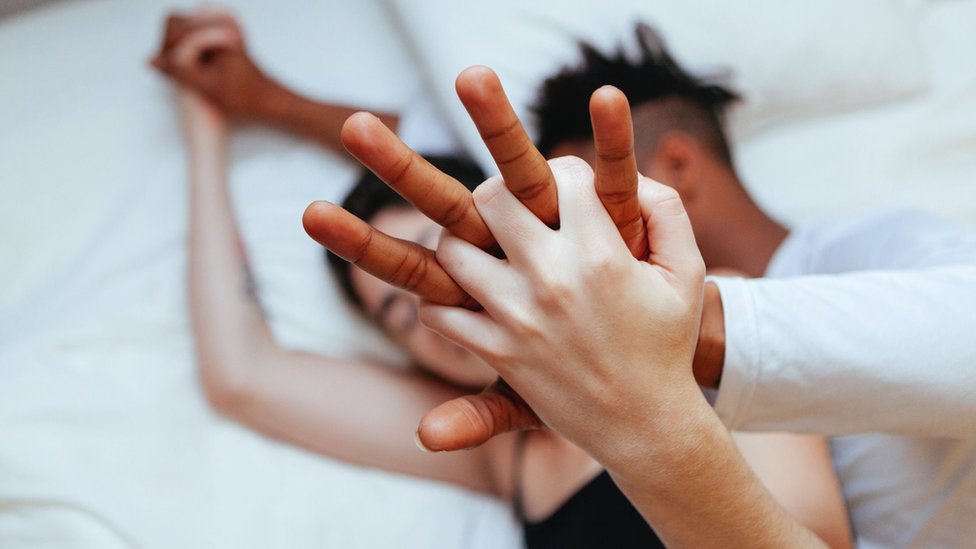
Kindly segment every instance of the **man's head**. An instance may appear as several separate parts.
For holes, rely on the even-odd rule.
[[[423,368],[453,383],[473,387],[483,387],[495,379],[496,375],[489,367],[471,354],[443,338],[420,324],[418,317],[419,298],[415,295],[392,286],[364,272],[327,250],[327,260],[347,298],[363,312],[367,318],[375,322],[396,342],[402,345]],[[340,206],[390,236],[417,242],[431,249],[436,248],[441,228],[417,210],[371,172],[365,172]],[[427,157],[428,161],[441,171],[453,177],[472,190],[485,179],[483,172],[472,162],[456,157]]]
[[[619,88],[629,99],[633,113],[637,167],[641,173],[675,188],[681,195],[700,241],[716,230],[716,220],[723,217],[718,209],[732,197],[741,198],[745,196],[735,172],[722,121],[725,109],[738,98],[735,94],[723,87],[691,76],[678,65],[664,47],[659,37],[647,25],[637,25],[638,56],[632,58],[622,49],[606,56],[588,44],[581,44],[583,58],[581,65],[568,67],[544,82],[534,108],[539,128],[538,146],[546,157],[576,155],[592,163],[594,155],[589,109],[589,98],[596,89],[608,84]]]

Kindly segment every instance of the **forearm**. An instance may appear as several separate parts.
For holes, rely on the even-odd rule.
[[[780,279],[720,281],[728,345],[716,410],[729,427],[744,430],[786,430],[834,435],[881,431],[894,434],[954,437],[971,437],[976,431],[976,380],[971,358],[976,355],[973,314],[976,304],[976,267],[959,266],[910,271],[880,271]]]
[[[488,460],[490,448],[476,452],[429,456],[418,451],[413,440],[418,418],[434,404],[461,394],[453,387],[427,378],[350,360],[336,360],[281,348],[274,340],[254,290],[245,253],[236,226],[226,180],[225,130],[189,115],[186,119],[190,167],[189,297],[198,366],[207,396],[212,404],[233,419],[267,435],[348,462],[446,481],[484,492],[497,493],[499,485],[489,473]]]
[[[620,454],[633,456],[622,461],[612,461],[606,464],[615,481],[652,526],[668,547],[720,548],[729,547],[825,547],[820,539],[795,520],[768,492],[737,450],[728,432],[700,396],[691,391],[667,411],[655,413],[642,430],[643,434],[638,440],[626,441],[633,451]]]
[[[214,124],[190,113],[185,121],[190,165],[190,206],[188,280],[191,317],[200,372],[206,391],[217,398],[235,393],[240,387],[248,382],[252,362],[276,347],[257,298],[241,240],[236,226],[226,179],[226,135],[221,123]]]
[[[340,140],[340,132],[343,124],[348,117],[363,109],[317,101],[300,95],[274,81],[269,80],[261,101],[254,115],[262,121],[292,133],[311,139],[336,152],[346,152]],[[396,131],[400,117],[391,113],[374,113],[388,127]]]
[[[797,520],[832,548],[845,549],[852,547],[852,536],[847,511],[839,481],[832,462],[830,446],[826,438],[814,435],[801,435],[790,433],[751,433],[733,432],[732,437],[738,450],[772,496]]]
[[[702,314],[697,345],[694,356],[692,368],[696,382],[702,387],[715,389],[719,386],[724,365],[725,353],[725,323],[722,302],[718,287],[712,281],[704,286]]]

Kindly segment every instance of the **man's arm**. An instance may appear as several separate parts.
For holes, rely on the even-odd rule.
[[[906,270],[865,272],[780,279],[716,279],[725,309],[726,359],[715,409],[729,428],[744,430],[785,430],[833,435],[873,432],[942,437],[971,437],[976,435],[976,337],[976,265],[961,264]]]

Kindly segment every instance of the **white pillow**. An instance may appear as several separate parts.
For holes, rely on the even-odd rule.
[[[459,71],[472,64],[485,64],[498,71],[511,101],[523,120],[542,80],[566,64],[578,61],[578,40],[585,40],[605,50],[621,43],[634,44],[634,23],[644,20],[659,30],[678,61],[695,74],[728,73],[732,87],[746,98],[731,119],[733,136],[741,137],[784,121],[899,99],[925,90],[928,76],[919,43],[914,4],[889,0],[783,2],[779,0],[724,2],[712,0],[629,0],[549,2],[521,2],[514,0],[459,4],[446,0],[386,0],[410,43],[438,103],[470,152],[495,171],[474,128],[454,94],[453,83]]]

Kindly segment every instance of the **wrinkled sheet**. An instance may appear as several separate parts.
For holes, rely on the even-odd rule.
[[[0,480],[0,547],[112,548],[117,547],[338,547],[371,549],[381,547],[519,547],[521,535],[506,505],[448,485],[347,465],[270,440],[215,414],[206,404],[196,376],[185,296],[186,170],[182,141],[169,87],[145,62],[159,38],[165,3],[105,0],[59,3],[0,22]],[[232,141],[231,178],[240,224],[251,254],[263,302],[277,337],[288,346],[338,355],[359,354],[402,365],[404,359],[347,309],[324,271],[321,249],[304,234],[299,217],[313,198],[340,199],[357,172],[352,164],[311,144],[262,128],[241,128]],[[418,95],[417,79],[378,2],[332,3],[230,2],[240,14],[253,54],[279,78],[314,96],[376,108],[401,109]],[[358,39],[370,47],[349,48]]]

